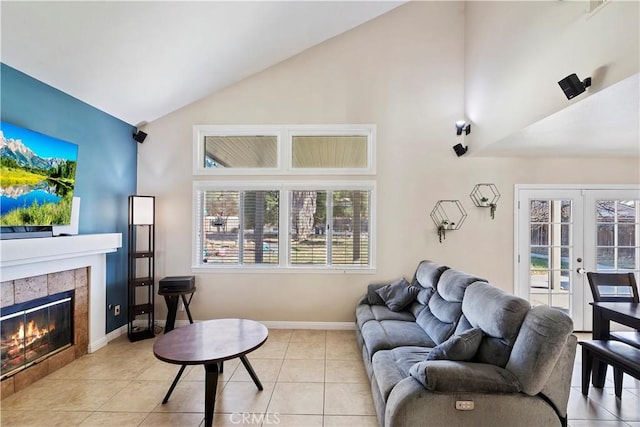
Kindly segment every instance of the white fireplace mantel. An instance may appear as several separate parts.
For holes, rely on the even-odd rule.
[[[118,233],[106,233],[44,238],[6,240],[0,240],[0,280],[4,282],[14,280],[85,267],[90,267],[89,278],[89,342],[88,351],[93,352],[107,344],[106,331],[106,254],[117,251],[122,245],[122,235]]]

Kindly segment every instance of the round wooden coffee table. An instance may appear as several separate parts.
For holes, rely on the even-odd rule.
[[[218,375],[223,361],[239,357],[241,361],[259,390],[263,390],[262,385],[245,355],[258,348],[267,340],[268,334],[267,328],[259,322],[245,319],[216,319],[195,323],[175,329],[159,337],[154,344],[153,348],[154,354],[160,360],[174,364],[182,365],[162,403],[166,403],[187,365],[203,364],[205,368],[205,427],[212,426]]]

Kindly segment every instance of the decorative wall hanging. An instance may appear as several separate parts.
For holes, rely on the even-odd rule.
[[[494,184],[484,183],[476,184],[470,195],[473,202],[476,207],[486,208],[490,208],[490,214],[492,219],[495,219],[495,212],[497,208],[497,202],[500,198],[500,194],[497,188]]]
[[[436,204],[430,215],[437,228],[439,240],[440,244],[446,237],[446,230],[456,230],[460,229],[467,216],[466,212],[459,200],[439,200]]]

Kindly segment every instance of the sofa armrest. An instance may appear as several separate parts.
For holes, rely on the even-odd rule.
[[[383,406],[384,414],[379,417],[380,425],[386,427],[445,426],[534,426],[557,427],[566,426],[546,400],[539,396],[530,396],[523,393],[449,392],[430,392],[415,378],[408,376],[395,385]],[[473,401],[476,407],[471,411],[455,410],[455,403],[460,400]]]
[[[521,391],[520,385],[516,377],[505,369],[491,364],[442,360],[417,362],[410,369],[410,375],[424,386],[428,391],[445,392],[475,392],[498,393],[512,393]]]

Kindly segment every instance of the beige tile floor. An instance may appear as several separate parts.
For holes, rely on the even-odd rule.
[[[370,390],[353,331],[313,330],[270,330],[269,339],[263,346],[248,356],[265,389],[259,392],[242,365],[236,360],[226,362],[219,382],[214,421],[214,426],[294,426],[299,427],[328,426],[377,426]],[[153,339],[132,343],[121,336],[97,352],[83,357],[1,402],[1,426],[203,426],[204,369],[200,366],[188,367],[166,406],[160,403],[179,367],[156,360],[152,353]],[[615,399],[611,377],[603,390],[591,390],[587,399],[580,392],[580,360],[577,356],[569,405],[570,427],[599,426],[640,426],[640,382],[626,377],[622,401]]]

